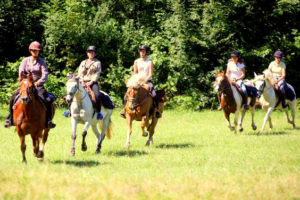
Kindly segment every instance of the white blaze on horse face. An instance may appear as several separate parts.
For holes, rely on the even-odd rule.
[[[223,78],[224,77],[217,77],[214,85],[216,86],[214,88],[215,92],[218,92],[220,84]]]

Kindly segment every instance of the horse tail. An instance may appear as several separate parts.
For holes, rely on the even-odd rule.
[[[107,128],[106,129],[105,134],[108,139],[112,138],[111,137],[112,129],[112,122],[110,117],[109,119],[109,123]],[[104,124],[104,120],[100,120],[99,125],[99,129],[102,130],[103,130]]]

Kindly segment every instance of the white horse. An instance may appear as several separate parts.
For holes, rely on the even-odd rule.
[[[275,108],[278,102],[278,98],[276,95],[274,86],[273,82],[274,80],[270,71],[268,69],[263,72],[263,75],[258,75],[254,73],[255,77],[253,81],[253,82],[255,86],[258,90],[259,98],[260,96],[259,101],[262,106],[262,107],[266,112],[261,130],[261,132],[263,131],[266,125],[268,119],[270,127],[271,130],[273,127],[271,119],[271,113]],[[292,124],[294,129],[295,127],[295,112],[297,103],[296,96],[293,101],[286,99],[287,103],[291,109],[292,119],[291,121],[288,114],[288,108],[287,106],[284,110],[282,107],[281,103],[276,107],[282,108],[285,112],[287,117],[288,123]],[[295,92],[292,86],[288,84],[293,91],[295,94]]]
[[[96,153],[100,153],[102,143],[106,135],[109,139],[111,136],[111,117],[113,110],[101,106],[101,112],[103,115],[103,119],[98,121],[96,117],[96,113],[93,107],[92,102],[87,92],[80,83],[79,78],[75,78],[73,77],[68,80],[66,84],[67,92],[66,101],[71,104],[71,112],[72,136],[72,146],[70,154],[71,156],[75,156],[75,146],[77,123],[84,124],[84,129],[82,133],[83,138],[81,147],[82,151],[87,151],[87,146],[85,140],[89,126],[91,125],[93,131],[97,138],[97,144]],[[98,123],[101,131],[101,138],[99,132],[97,128]]]

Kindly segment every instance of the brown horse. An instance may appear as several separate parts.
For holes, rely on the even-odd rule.
[[[138,74],[132,76],[127,83],[128,90],[127,91],[127,96],[128,100],[125,106],[126,115],[127,131],[127,141],[124,147],[129,149],[130,143],[130,138],[132,131],[132,120],[141,121],[141,125],[142,131],[142,136],[147,137],[148,133],[146,132],[149,131],[149,138],[146,144],[148,146],[153,143],[153,137],[155,128],[157,124],[158,120],[155,115],[156,110],[153,106],[153,100],[148,86],[145,82],[145,76]],[[159,91],[156,91],[159,100],[159,104],[158,108],[160,113],[162,114],[164,107],[165,98],[165,94],[163,90]],[[148,129],[145,132],[145,126]],[[148,122],[151,120],[151,123]]]
[[[27,77],[22,72],[20,83],[20,100],[16,104],[13,113],[14,124],[16,127],[17,132],[19,136],[21,144],[21,148],[23,159],[23,163],[26,163],[25,150],[26,150],[25,137],[28,134],[30,134],[33,142],[33,151],[34,155],[38,158],[38,160],[42,161],[44,157],[44,147],[47,140],[49,130],[46,126],[46,109],[41,101],[38,96],[37,90],[33,83],[33,78],[30,72]],[[40,151],[39,149],[39,144],[42,137],[42,146]],[[53,112],[54,116],[54,106],[52,106]]]
[[[246,110],[242,107],[242,97],[237,88],[233,85],[225,74],[226,73],[222,72],[216,75],[215,81],[214,86],[215,84],[215,91],[220,93],[219,94],[221,95],[220,102],[222,108],[224,112],[225,117],[227,121],[229,129],[235,132],[236,134],[236,129],[238,124],[239,112],[242,115],[239,124],[240,128],[239,129],[240,132],[243,131],[242,123],[245,115]],[[256,126],[254,122],[254,104],[250,102],[250,109],[252,116],[252,126],[253,130],[256,130]],[[230,119],[230,113],[234,113],[235,114],[234,127],[231,126]],[[253,101],[253,99],[250,100]],[[255,103],[255,98],[254,101]]]

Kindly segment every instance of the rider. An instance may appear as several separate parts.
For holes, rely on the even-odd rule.
[[[161,114],[158,109],[158,101],[156,93],[152,82],[153,68],[153,63],[151,59],[146,56],[150,54],[150,49],[148,46],[144,45],[143,45],[139,47],[138,51],[140,55],[140,58],[136,59],[134,62],[134,74],[143,73],[145,73],[147,76],[147,80],[146,82],[149,87],[154,101],[153,102],[156,112],[155,114],[156,118],[160,118],[161,116]],[[119,114],[124,118],[126,118],[125,115],[125,109]],[[126,96],[125,98],[125,106],[126,104]]]
[[[239,88],[242,94],[243,104],[244,109],[249,109],[249,107],[247,104],[247,90],[245,84],[244,85],[243,80],[245,77],[245,65],[243,59],[240,58],[240,52],[238,51],[234,51],[231,53],[231,57],[228,61],[227,65],[226,76],[233,82],[237,83],[240,87],[241,88]]]
[[[31,56],[24,58],[21,63],[19,67],[19,79],[21,79],[21,73],[28,74],[28,72],[31,72],[33,76],[34,84],[36,88],[38,91],[38,95],[44,103],[46,107],[46,127],[49,128],[53,128],[56,126],[52,121],[52,104],[53,100],[50,98],[45,88],[44,89],[44,85],[48,78],[48,70],[47,66],[45,62],[42,58],[38,57],[40,52],[42,49],[42,47],[40,43],[36,41],[33,41],[29,46],[29,51],[31,55]],[[8,115],[4,125],[7,128],[13,125],[13,107],[15,100],[19,93],[19,87],[14,93],[10,100],[9,115]]]
[[[97,119],[102,119],[103,117],[102,113],[101,112],[101,103],[99,89],[98,85],[98,81],[101,71],[101,63],[96,57],[95,59],[96,53],[96,47],[94,46],[88,46],[87,51],[87,53],[88,59],[82,61],[79,67],[78,74],[79,77],[82,84],[91,88],[94,94],[96,99],[96,103]]]
[[[276,51],[274,54],[275,60],[270,63],[268,68],[271,72],[275,80],[275,87],[277,87],[276,85],[278,85],[280,90],[282,102],[282,107],[286,109],[287,105],[285,101],[285,89],[286,85],[287,85],[285,80],[286,74],[286,67],[285,63],[281,61],[283,56],[283,53],[280,51]]]

